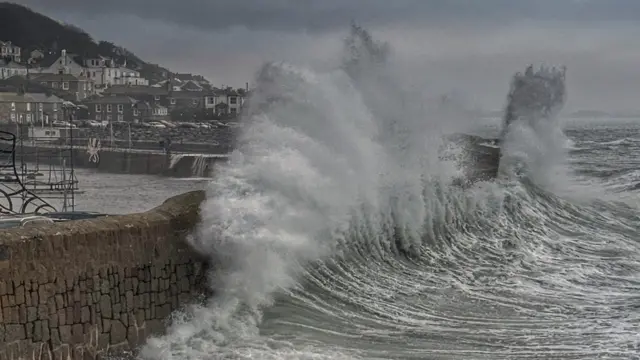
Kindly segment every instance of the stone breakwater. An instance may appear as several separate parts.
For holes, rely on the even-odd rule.
[[[60,223],[54,225],[4,230],[0,234],[0,359],[100,359],[114,352],[135,350],[149,335],[162,333],[165,321],[171,313],[207,291],[206,274],[207,264],[186,242],[186,237],[199,220],[199,206],[205,197],[203,191],[195,191],[172,198],[153,210],[143,213]]]
[[[143,174],[173,177],[201,177],[211,175],[218,163],[227,161],[228,154],[188,153],[173,153],[169,154],[159,151],[136,149],[102,149],[76,148],[71,152],[69,148],[47,145],[25,145],[17,149],[17,158],[31,163],[48,164],[62,167],[64,158],[66,168],[71,167],[71,158],[73,158],[73,167],[78,168],[94,169],[99,172],[122,174]]]

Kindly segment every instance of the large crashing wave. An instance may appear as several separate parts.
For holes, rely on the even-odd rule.
[[[219,294],[202,305],[194,305],[184,317],[176,319],[165,336],[150,339],[140,354],[149,359],[202,359],[223,354],[250,354],[252,349],[272,346],[269,340],[260,338],[258,330],[263,308],[270,305],[277,291],[297,286],[299,276],[307,266],[323,259],[346,255],[355,249],[379,256],[393,256],[398,253],[415,257],[441,239],[446,227],[460,221],[465,209],[472,209],[461,190],[447,186],[460,170],[443,160],[438,153],[442,143],[443,124],[425,114],[419,101],[397,84],[389,71],[391,64],[388,46],[376,42],[362,28],[353,25],[351,35],[345,43],[345,60],[342,69],[323,73],[282,63],[265,65],[258,74],[257,85],[244,119],[246,126],[229,161],[211,182],[202,211],[202,221],[192,245],[201,252],[210,256],[219,269],[211,278],[212,286]]]

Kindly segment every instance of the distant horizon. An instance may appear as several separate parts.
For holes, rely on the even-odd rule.
[[[640,109],[636,110],[620,111],[613,111],[586,109],[577,109],[579,110],[567,111],[562,111],[560,114],[561,117],[586,118],[632,118],[640,118]],[[487,110],[478,109],[483,116],[501,116],[504,111],[503,109]]]

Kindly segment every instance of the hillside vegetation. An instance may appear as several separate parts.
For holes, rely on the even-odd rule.
[[[142,76],[152,81],[161,81],[170,71],[155,64],[145,62],[131,52],[108,41],[96,41],[85,31],[75,26],[62,23],[32,10],[24,6],[7,2],[0,2],[0,40],[9,41],[22,48],[24,61],[31,50],[38,49],[44,52],[58,52],[63,49],[82,57],[95,57],[99,55],[112,58],[119,64],[123,64],[126,60],[127,67],[140,71]]]

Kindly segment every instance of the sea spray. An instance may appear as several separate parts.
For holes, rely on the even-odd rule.
[[[196,248],[222,262],[225,268],[216,275],[215,285],[220,295],[198,310],[201,314],[182,324],[176,322],[165,337],[150,340],[141,355],[150,358],[202,358],[219,351],[219,347],[256,334],[255,326],[260,322],[260,307],[268,305],[275,291],[295,285],[297,275],[305,264],[329,254],[349,225],[350,212],[365,198],[376,198],[379,163],[384,162],[384,154],[374,140],[377,129],[361,100],[343,73],[318,74],[283,64],[269,64],[262,69],[252,103],[258,110],[249,109],[248,124],[228,165],[222,166],[209,188],[208,199],[202,209],[202,224],[194,244]]]
[[[340,268],[340,258],[355,250],[364,260],[366,254],[377,254],[380,258],[401,255],[418,259],[425,250],[443,248],[443,252],[428,252],[433,261],[451,256],[445,245],[459,227],[465,228],[474,213],[499,214],[492,202],[469,200],[475,196],[488,196],[492,191],[466,192],[449,184],[460,173],[437,153],[443,142],[443,125],[421,106],[419,97],[404,89],[389,74],[393,64],[386,56],[378,58],[377,44],[356,28],[352,33],[350,52],[356,60],[336,71],[320,72],[283,63],[266,64],[258,73],[257,85],[243,119],[245,126],[228,163],[221,166],[208,189],[207,199],[202,208],[202,221],[191,243],[199,251],[209,256],[217,271],[211,274],[211,285],[218,294],[202,304],[191,305],[183,314],[175,314],[166,335],[150,339],[140,352],[145,359],[202,359],[263,353],[285,346],[270,338],[262,338],[258,330],[265,308],[273,304],[275,295],[300,287],[299,279],[315,263],[321,269],[333,261]],[[487,219],[475,219],[484,226],[495,226]]]
[[[435,204],[426,206],[423,189],[430,177],[446,177],[438,166],[437,149],[441,141],[435,132],[429,132],[429,119],[412,104],[409,97],[397,96],[398,88],[387,82],[358,81],[358,76],[339,70],[321,73],[283,63],[266,64],[257,75],[257,84],[244,118],[245,126],[228,164],[222,166],[209,186],[207,199],[202,208],[202,221],[192,245],[201,252],[210,256],[220,270],[212,276],[212,285],[219,294],[202,305],[193,305],[184,317],[175,320],[164,336],[150,339],[141,352],[142,357],[152,359],[200,359],[244,347],[263,346],[256,329],[261,320],[261,309],[271,304],[274,294],[297,284],[298,276],[308,264],[336,254],[339,249],[349,249],[348,242],[358,237],[351,233],[356,223],[368,224],[370,238],[363,229],[361,238],[370,244],[366,248],[384,246],[418,254],[425,235],[425,220]],[[366,66],[360,66],[361,74],[384,73],[379,64],[368,71]],[[383,104],[376,101],[382,98],[387,99]]]
[[[508,176],[524,176],[538,185],[550,189],[560,190],[560,184],[567,183],[570,176],[567,171],[568,167],[565,161],[567,157],[567,139],[562,130],[563,125],[558,116],[566,101],[566,67],[554,68],[541,67],[536,72],[530,64],[524,73],[516,73],[512,80],[510,91],[507,97],[507,104],[503,120],[503,127],[501,140],[502,154],[501,162],[502,174]],[[551,171],[554,175],[550,176]]]

